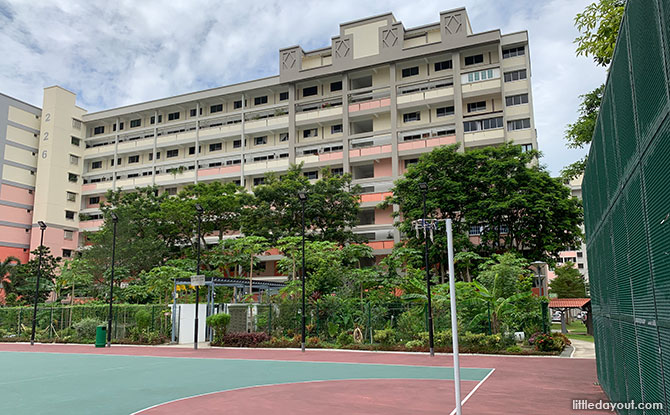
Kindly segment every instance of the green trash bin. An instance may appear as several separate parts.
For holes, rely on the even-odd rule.
[[[98,325],[96,329],[96,334],[95,347],[106,347],[107,327],[104,325]]]

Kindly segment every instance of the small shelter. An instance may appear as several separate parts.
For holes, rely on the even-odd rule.
[[[593,335],[591,300],[590,298],[561,298],[559,299],[550,299],[549,306],[552,310],[557,310],[561,312],[561,331],[563,334],[567,334],[566,321],[566,317],[569,309],[579,309],[587,312],[587,315],[585,323],[587,330],[587,334]]]

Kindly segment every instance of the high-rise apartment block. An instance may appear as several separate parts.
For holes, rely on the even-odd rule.
[[[153,184],[171,195],[190,183],[211,181],[236,182],[249,189],[263,182],[265,173],[286,171],[291,163],[303,163],[304,175],[316,180],[323,168],[351,173],[355,182],[363,187],[360,222],[355,231],[364,234],[377,254],[387,254],[399,237],[393,227],[391,211],[375,207],[390,191],[393,182],[422,154],[438,146],[457,144],[463,149],[513,142],[527,149],[537,149],[532,104],[527,31],[502,35],[499,30],[473,34],[465,8],[440,13],[440,22],[406,30],[390,13],[343,24],[329,47],[307,52],[297,45],[278,51],[279,75],[251,81],[93,113],[89,113],[75,105],[75,94],[58,87],[45,88],[42,112],[24,104],[10,104],[7,138],[2,138],[5,150],[1,201],[5,199],[5,185],[15,192],[25,191],[19,206],[25,210],[10,217],[3,211],[0,223],[33,224],[32,236],[20,234],[24,228],[0,235],[0,245],[33,249],[39,244],[36,221],[48,223],[45,241],[55,255],[67,257],[82,243],[78,235],[83,231],[95,231],[102,223],[99,205],[110,188],[128,190]],[[20,149],[26,152],[22,167],[16,167],[12,157]],[[25,179],[13,179],[16,169]],[[34,192],[34,210],[29,213],[32,197]]]

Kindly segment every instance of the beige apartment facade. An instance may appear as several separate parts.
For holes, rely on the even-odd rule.
[[[39,151],[47,155],[38,158],[33,223],[43,220],[50,226],[45,240],[55,254],[68,257],[81,243],[79,233],[97,230],[103,222],[99,207],[109,189],[129,190],[152,184],[170,195],[195,182],[235,182],[250,190],[262,182],[267,171],[283,172],[293,163],[302,163],[305,176],[317,180],[322,169],[352,174],[354,182],[362,186],[360,225],[354,231],[365,235],[377,255],[385,255],[399,239],[391,217],[392,210],[381,210],[375,206],[388,195],[394,181],[423,154],[438,146],[457,144],[464,149],[514,142],[527,150],[538,148],[532,108],[531,71],[527,31],[502,35],[499,30],[473,34],[465,8],[440,13],[438,23],[407,29],[389,13],[339,25],[340,33],[333,37],[330,47],[306,52],[299,45],[279,50],[279,75],[251,81],[88,114],[76,105],[74,94],[57,86],[45,89],[40,129]],[[33,231],[30,247],[40,244]],[[268,276],[274,273],[273,266],[267,268]]]

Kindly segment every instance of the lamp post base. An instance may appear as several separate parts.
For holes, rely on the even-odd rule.
[[[301,344],[301,351],[304,352],[305,352],[305,344],[303,341]]]
[[[434,355],[434,348],[430,348],[430,356],[433,357]]]
[[[33,346],[34,345],[34,341],[32,340],[31,339],[30,345]]]

